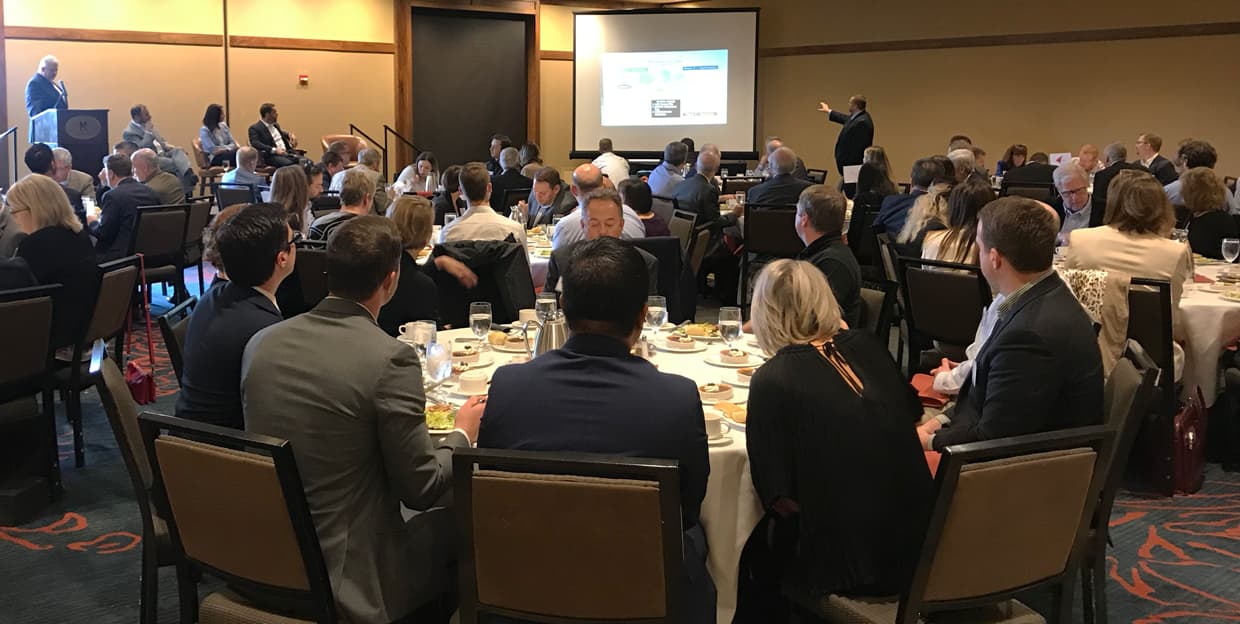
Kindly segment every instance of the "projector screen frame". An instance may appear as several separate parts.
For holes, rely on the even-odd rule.
[[[601,153],[596,150],[576,150],[577,140],[577,77],[576,64],[577,36],[577,15],[628,15],[651,14],[730,13],[754,13],[754,46],[755,54],[753,88],[752,150],[746,151],[726,151],[721,153],[722,160],[755,160],[759,159],[758,140],[758,109],[759,61],[760,7],[742,7],[740,8],[694,8],[676,9],[654,8],[599,10],[573,11],[573,39],[574,45],[572,98],[573,102],[572,147],[569,154],[569,159],[583,159],[592,160]],[[629,159],[651,159],[662,160],[663,151],[616,150],[616,154]]]

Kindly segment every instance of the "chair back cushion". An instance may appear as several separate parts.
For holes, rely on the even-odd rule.
[[[864,328],[876,336],[879,334],[881,320],[886,293],[882,291],[868,288],[860,288],[860,295],[863,303],[862,314]]]
[[[1053,184],[1042,184],[1029,182],[1002,186],[1001,191],[1001,196],[1017,196],[1031,198],[1046,203],[1050,203],[1056,197],[1056,191]]]
[[[95,308],[83,342],[89,344],[100,339],[110,338],[117,335],[124,329],[127,313],[138,283],[139,271],[137,266],[126,264],[103,274],[95,304]]]
[[[131,254],[144,254],[147,268],[178,261],[183,253],[188,213],[187,206],[140,208],[138,212],[132,244]]]
[[[247,185],[233,186],[222,185],[216,187],[216,203],[222,210],[228,207],[239,204],[254,203],[256,194],[255,190]]]
[[[967,345],[972,343],[983,314],[983,309],[988,303],[981,300],[977,274],[943,270],[931,267],[908,266],[904,275],[907,292],[907,303],[911,319],[917,329],[932,338],[956,345]]]
[[[676,208],[676,203],[673,198],[661,196],[652,196],[651,203],[651,211],[658,216],[666,223],[671,223],[673,212]]]
[[[53,303],[50,294],[0,303],[0,327],[8,328],[3,343],[4,356],[0,358],[0,385],[27,379],[44,372],[47,367],[53,312]]]
[[[189,212],[187,220],[185,240],[186,247],[196,246],[202,241],[204,232],[212,217],[211,213],[212,203],[210,199],[204,198],[193,202],[189,206]]]
[[[568,618],[631,619],[665,617],[666,607],[664,576],[678,571],[664,570],[659,488],[656,482],[635,480],[503,472],[481,470],[473,473],[473,517],[475,570],[480,604],[537,614]]]
[[[235,450],[187,439],[162,435],[155,440],[155,448],[168,501],[184,551],[189,558],[224,572],[255,582],[277,587],[305,591],[309,589],[305,566],[274,462],[269,456]]]
[[[929,601],[942,601],[982,596],[1013,589],[1063,573],[1074,545],[1091,488],[1097,454],[1092,448],[1051,451],[969,464],[962,467],[934,556],[924,598]]]
[[[294,269],[301,286],[301,290],[306,309],[311,309],[327,296],[328,291],[326,271],[326,250],[322,248],[299,247],[297,251],[297,258]]]
[[[673,215],[668,223],[670,233],[679,240],[683,250],[688,251],[693,234],[693,220],[687,219]]]
[[[747,204],[744,228],[745,249],[749,253],[765,254],[781,257],[794,257],[804,249],[805,245],[798,237],[795,230],[796,208],[754,208]]]
[[[196,163],[200,169],[206,169],[210,167],[210,157],[204,150],[201,139],[195,136],[192,140],[192,145]]]

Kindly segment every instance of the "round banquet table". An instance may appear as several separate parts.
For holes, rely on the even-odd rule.
[[[1240,302],[1229,301],[1217,293],[1204,290],[1208,284],[1199,283],[1185,290],[1179,305],[1185,333],[1185,358],[1182,379],[1186,394],[1194,388],[1200,387],[1207,406],[1212,406],[1220,391],[1218,361],[1223,348],[1240,337]],[[1197,275],[1213,280],[1226,265],[1220,262],[1197,266]]]
[[[710,445],[709,450],[710,473],[700,518],[709,544],[708,568],[717,588],[717,621],[721,624],[731,622],[736,606],[736,592],[741,551],[750,534],[763,516],[763,510],[752,482],[744,432],[731,428],[724,436],[730,441],[723,445]],[[704,362],[704,356],[723,347],[716,341],[707,351],[698,353],[677,353],[658,351],[650,359],[662,372],[681,375],[700,385],[711,382],[730,382],[734,377],[734,369],[715,366]],[[496,364],[478,370],[485,372],[489,380],[495,369],[506,364],[519,354],[491,351]],[[468,328],[440,331],[437,340],[443,342],[474,336]],[[735,345],[756,353],[757,348],[741,339]],[[451,401],[459,403],[464,401],[449,395]]]

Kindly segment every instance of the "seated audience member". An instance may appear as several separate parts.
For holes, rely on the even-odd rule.
[[[72,154],[66,149],[62,147],[53,148],[54,164],[54,170],[52,177],[63,186],[78,192],[81,197],[88,198],[92,201],[97,201],[94,178],[86,173],[72,168],[73,163]]]
[[[244,428],[240,383],[243,352],[251,338],[261,330],[282,321],[283,317],[276,303],[276,292],[281,282],[293,272],[296,259],[296,242],[301,236],[289,226],[286,211],[279,203],[245,205],[215,231],[214,244],[228,270],[228,282],[204,293],[190,318],[184,341],[183,369],[176,410],[179,417],[215,425],[240,429]]]
[[[1035,152],[1029,156],[1029,164],[1037,163],[1038,164],[1050,164],[1049,157],[1045,152]]]
[[[579,166],[573,171],[571,192],[577,201],[577,208],[562,218],[556,227],[553,240],[553,249],[559,249],[584,239],[585,230],[582,224],[582,203],[587,195],[593,191],[609,185],[610,180],[602,176],[601,171],[592,164],[588,163]],[[637,239],[646,237],[644,222],[629,206],[623,206],[624,221],[622,239]]]
[[[842,239],[845,223],[846,199],[840,191],[823,185],[813,185],[804,190],[799,197],[794,225],[797,236],[806,245],[797,258],[806,261],[819,269],[827,280],[838,304],[842,317],[849,327],[860,327],[862,304],[860,295],[861,281],[860,267],[850,248]]]
[[[657,214],[653,212],[653,200],[649,185],[637,178],[627,178],[618,183],[617,190],[623,199],[623,205],[632,209],[640,218],[645,229],[646,237],[672,236],[668,223]]]
[[[84,335],[93,309],[99,286],[100,278],[96,264],[94,248],[80,221],[74,214],[62,187],[46,175],[32,174],[17,182],[8,192],[6,198],[13,222],[10,226],[25,233],[16,250],[16,257],[23,261],[38,284],[61,284],[62,288],[53,295],[53,315],[50,347],[55,348],[70,346]]]
[[[527,228],[543,225],[550,225],[554,217],[568,215],[576,206],[576,200],[568,185],[563,184],[559,171],[552,167],[544,167],[537,171],[533,179],[533,185],[529,198],[518,205],[527,218],[526,224]]]
[[[989,179],[989,173],[986,167],[986,151],[979,146],[974,145],[970,148],[974,161],[973,173],[986,179]]]
[[[339,227],[345,222],[358,216],[371,214],[371,209],[375,194],[372,179],[366,172],[350,170],[346,173],[340,193],[341,206],[339,211],[324,215],[314,220],[310,227],[310,240],[328,240],[333,231]]]
[[[265,103],[260,106],[260,119],[248,128],[248,139],[250,146],[257,150],[260,154],[264,163],[269,166],[280,167],[297,163],[298,159],[295,150],[297,146],[297,139],[292,133],[283,131],[278,123],[278,111],[273,103]]]
[[[767,138],[765,145],[765,150],[758,164],[754,170],[754,174],[761,177],[769,177],[773,174],[771,170],[769,157],[778,149],[786,146],[781,138],[775,135]],[[798,156],[796,159],[796,164],[792,174],[796,178],[809,181],[807,170],[802,159]]]
[[[55,177],[58,171],[53,150],[44,143],[35,143],[26,152],[24,156],[25,164],[31,173],[53,178],[53,180],[59,182]],[[81,222],[85,224],[85,210],[82,200],[82,195],[76,190],[64,185],[60,185],[73,211],[79,218]]]
[[[489,151],[490,159],[484,164],[490,176],[498,175],[502,173],[503,169],[499,160],[500,155],[503,149],[514,147],[512,141],[507,135],[500,134],[496,134],[491,137],[489,144]]]
[[[1181,185],[1180,194],[1186,208],[1191,214],[1187,226],[1189,242],[1193,252],[1215,259],[1222,259],[1221,245],[1224,238],[1240,238],[1240,232],[1234,219],[1228,212],[1227,189],[1212,169],[1205,167],[1197,167],[1185,171],[1178,181]]]
[[[1028,155],[1028,149],[1026,145],[1020,144],[1013,144],[1007,148],[1001,160],[996,163],[996,175],[1001,176],[1005,176],[1013,170],[1025,165]]]
[[[131,107],[131,121],[122,134],[122,138],[140,148],[150,149],[156,153],[159,168],[177,176],[184,188],[184,192],[189,192],[197,181],[197,176],[193,173],[191,161],[183,149],[170,143],[155,129],[150,112],[145,105],[139,104]]]
[[[433,209],[426,198],[415,195],[404,195],[397,199],[388,210],[388,217],[396,226],[400,234],[402,249],[397,289],[391,299],[381,309],[377,318],[378,326],[390,335],[397,336],[401,325],[408,322],[427,320],[438,322],[437,291],[434,281],[416,261],[420,252],[427,247],[433,228]]]
[[[1202,168],[1213,170],[1217,162],[1217,151],[1210,143],[1200,140],[1188,139],[1179,146],[1175,163],[1178,177],[1188,170],[1196,168]],[[1164,187],[1164,191],[1174,207],[1187,205],[1182,197],[1182,180],[1178,178]],[[1225,209],[1229,209],[1232,202],[1232,193],[1224,187],[1225,197],[1223,204]]]
[[[959,149],[970,149],[973,145],[971,139],[966,135],[959,134],[953,136],[949,141],[947,152],[950,152]]]
[[[945,229],[948,220],[947,209],[947,197],[956,183],[957,177],[954,161],[943,157],[934,157],[936,161],[936,169],[941,173],[925,193],[917,197],[909,210],[903,227],[893,239],[904,255],[920,257],[922,243],[928,232]]]
[[[610,455],[671,459],[679,462],[688,606],[677,622],[714,623],[715,619],[715,587],[705,567],[706,546],[699,519],[709,471],[703,413],[696,384],[685,378],[660,372],[650,362],[629,353],[643,329],[648,291],[648,270],[636,249],[609,236],[577,245],[563,278],[564,311],[572,335],[564,346],[523,365],[500,367],[493,375],[478,447],[541,451],[600,453]],[[471,421],[481,409],[467,405],[463,409]]]
[[[155,192],[163,205],[176,205],[186,203],[186,194],[179,180],[174,175],[159,169],[155,152],[147,148],[143,148],[134,153],[131,160],[135,178]]]
[[[1103,165],[1099,157],[1099,150],[1095,145],[1089,144],[1084,144],[1079,148],[1077,156],[1073,157],[1071,162],[1080,166],[1087,173],[1092,184],[1093,175],[1102,169]]]
[[[1105,215],[1109,186],[1111,181],[1123,170],[1130,170],[1148,172],[1145,168],[1138,163],[1130,163],[1126,161],[1128,153],[1126,147],[1121,143],[1112,143],[1105,147],[1103,153],[1103,168],[1093,175],[1092,179],[1091,212],[1090,227],[1096,227],[1102,224]]]
[[[712,272],[715,276],[714,292],[723,306],[732,306],[736,304],[739,273],[739,258],[733,254],[724,241],[724,229],[735,227],[745,208],[739,204],[728,214],[721,214],[719,207],[719,192],[710,182],[719,169],[719,153],[704,151],[699,154],[697,162],[697,175],[682,182],[673,190],[672,197],[678,200],[680,208],[696,215],[694,226],[695,233],[704,229],[710,232],[699,279]]]
[[[613,141],[609,138],[601,138],[599,142],[599,156],[591,163],[602,171],[603,175],[618,185],[624,180],[628,179],[630,174],[630,166],[627,160],[614,153]]]
[[[926,194],[927,190],[933,185],[935,180],[943,176],[936,161],[932,158],[921,158],[914,163],[910,176],[910,193],[894,195],[883,198],[879,213],[875,219],[874,225],[886,232],[894,239],[903,229],[908,217],[911,208],[919,197]]]
[[[320,163],[323,168],[323,183],[324,187],[330,190],[330,186],[332,181],[337,174],[346,169],[346,160],[337,152],[329,150],[324,152],[321,158]]]
[[[493,210],[502,215],[507,216],[511,207],[506,203],[509,190],[520,189],[532,189],[534,181],[520,173],[520,157],[517,149],[509,147],[501,151],[500,160],[502,171],[499,175],[492,176],[491,180],[492,190],[490,198],[490,204]]]
[[[324,192],[329,186],[333,176],[345,168],[344,161],[340,154],[330,151],[325,152],[316,168],[315,174],[317,178],[318,189],[317,195],[312,195],[310,209],[311,215],[317,213],[321,214],[326,211],[333,211],[338,210],[341,204],[338,192]],[[307,169],[307,176],[311,172]]]
[[[225,113],[222,105],[213,103],[208,106],[203,116],[203,125],[199,131],[199,138],[203,152],[209,157],[211,166],[219,166],[227,162],[235,162],[235,155],[239,147],[232,135],[229,127],[225,120]]]
[[[857,194],[871,194],[877,199],[876,204],[883,198],[897,193],[896,187],[890,176],[891,166],[885,150],[880,146],[870,146],[863,151],[863,162],[858,175],[857,186]]]
[[[670,196],[675,188],[684,181],[683,166],[686,161],[688,150],[687,146],[679,141],[669,142],[665,148],[663,161],[649,174],[647,181],[651,188],[653,196]]]
[[[516,243],[526,246],[526,231],[523,224],[515,222],[493,210],[490,203],[492,188],[491,179],[482,163],[469,163],[463,166],[459,179],[461,191],[469,206],[460,217],[443,227],[440,234],[440,243],[470,240],[504,240],[511,236]]]
[[[452,483],[451,450],[466,447],[477,438],[479,419],[467,409],[455,419],[457,430],[434,442],[427,433],[422,373],[416,352],[383,332],[374,320],[397,289],[402,242],[396,225],[384,217],[365,215],[345,223],[327,244],[326,263],[329,295],[310,311],[260,331],[247,345],[242,362],[241,391],[247,431],[288,440],[293,450],[341,619],[373,624],[403,621],[422,605],[437,601],[457,584],[451,567],[456,551],[452,511],[440,506]],[[408,522],[402,515],[414,511]]]
[[[732,225],[735,219],[726,224],[715,224],[719,219],[719,204],[720,190],[711,182],[719,167],[719,155],[715,152],[703,150],[699,155],[695,175],[684,179],[672,189],[670,196],[678,201],[680,209],[697,215],[695,222],[696,227]],[[652,194],[660,194],[654,192],[655,187],[651,184]]]
[[[927,233],[922,246],[922,258],[963,264],[978,265],[978,250],[975,244],[978,215],[984,206],[996,198],[989,183],[978,176],[972,176],[951,191],[947,200],[947,229]]]
[[[443,191],[434,195],[432,201],[434,212],[434,225],[444,226],[446,215],[451,214],[457,217],[469,207],[466,201],[461,197],[460,182],[459,178],[463,167],[459,165],[452,165],[445,169],[441,179]]]
[[[272,178],[271,202],[278,204],[284,207],[290,227],[304,236],[309,233],[309,227],[312,220],[309,205],[310,182],[303,167],[299,165],[290,165],[277,169]]]
[[[203,257],[215,270],[216,274],[209,287],[213,288],[226,284],[228,280],[225,266],[216,243],[216,237],[221,227],[242,209],[251,204],[234,204],[219,212],[211,221],[203,234]]]
[[[1164,186],[1170,184],[1176,180],[1178,176],[1174,164],[1159,153],[1163,144],[1162,137],[1151,133],[1144,133],[1139,135],[1136,141],[1136,152],[1138,159],[1134,164],[1139,164],[1151,173]]]
[[[312,205],[315,200],[322,196],[324,189],[323,180],[324,168],[320,164],[307,161],[302,162],[303,175],[306,179],[307,183],[307,195],[308,205]]]
[[[1058,223],[1044,204],[1022,197],[1006,197],[987,204],[979,216],[977,241],[981,269],[990,286],[1006,298],[997,310],[998,320],[973,364],[972,378],[962,388],[954,412],[929,420],[918,428],[925,450],[938,450],[957,444],[1099,424],[1103,419],[1101,356],[1091,321],[1086,312],[1052,267]],[[1074,231],[1073,238],[1091,229]]]
[[[104,262],[129,255],[138,209],[142,207],[160,205],[161,200],[154,190],[133,179],[133,166],[129,157],[117,153],[107,157],[105,170],[106,184],[110,189],[103,195],[100,215],[87,215],[88,227],[96,240],[95,245],[98,262]]]
[[[971,148],[965,148],[952,151],[947,154],[947,158],[951,161],[954,168],[955,176],[955,183],[959,183],[968,177],[975,174],[976,168],[976,161]]]
[[[342,190],[345,178],[348,173],[355,172],[365,174],[370,181],[373,189],[371,208],[373,214],[384,215],[391,200],[383,184],[382,172],[378,171],[382,168],[381,154],[375,149],[367,148],[360,151],[358,155],[358,164],[354,167],[337,172],[331,179],[330,190],[338,192]]]
[[[746,548],[770,551],[772,578],[742,578],[742,604],[749,604],[750,589],[767,594],[760,618],[744,621],[787,621],[778,616],[788,608],[778,597],[781,581],[790,581],[816,596],[832,594],[868,596],[898,594],[910,581],[918,556],[933,496],[932,480],[914,428],[922,413],[920,402],[885,348],[863,331],[849,331],[842,325],[839,306],[821,273],[806,263],[784,259],[767,266],[756,280],[752,310],[754,331],[761,348],[775,355],[753,375],[748,407],[747,442],[753,484],[774,528],[761,524]]]
[[[1044,153],[1038,152],[1030,156],[1029,160],[1026,164],[1005,173],[1003,181],[1005,185],[1036,184],[1044,184],[1049,185],[1053,184],[1053,173],[1056,167],[1049,164],[1049,157]]]
[[[701,152],[713,152],[722,162],[722,155],[721,151],[716,144],[711,143],[707,143],[702,145],[701,149],[698,153],[699,157]],[[697,166],[697,157],[695,156],[688,161],[689,167],[685,175],[686,179],[694,177],[698,175]],[[710,178],[711,185],[721,190],[722,184],[722,169],[716,171],[716,174]]]
[[[545,167],[540,154],[540,147],[535,143],[524,143],[519,150],[520,163],[521,167],[520,172],[522,176],[533,179],[535,173]]]
[[[416,157],[414,163],[404,168],[398,176],[395,185],[400,192],[435,191],[439,185],[439,168],[437,159],[432,152],[421,152]]]
[[[1069,162],[1057,167],[1052,176],[1059,195],[1049,203],[1058,215],[1061,225],[1057,240],[1057,245],[1064,245],[1073,230],[1092,227],[1092,202],[1089,187],[1089,175],[1085,169],[1076,163]]]
[[[767,158],[769,177],[761,183],[752,187],[745,192],[745,201],[749,204],[773,204],[794,205],[798,200],[802,191],[812,185],[809,181],[795,176],[794,172],[798,158],[791,148],[779,147],[769,154]]]
[[[237,154],[237,167],[226,172],[221,177],[221,183],[244,185],[250,185],[256,188],[267,186],[264,178],[256,173],[259,160],[259,153],[254,147],[241,147]]]
[[[584,198],[582,211],[583,217],[580,222],[583,229],[584,240],[569,246],[554,250],[550,257],[544,292],[562,292],[562,284],[561,275],[568,271],[568,267],[575,257],[574,250],[586,242],[605,237],[620,239],[624,223],[622,198],[615,190],[603,188],[591,192]],[[652,295],[657,294],[658,262],[656,257],[640,248],[635,248],[642,257],[649,273],[648,292]]]

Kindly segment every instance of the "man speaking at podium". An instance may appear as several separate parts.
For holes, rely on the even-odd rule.
[[[68,109],[67,93],[63,81],[56,83],[55,79],[58,73],[58,60],[53,56],[49,55],[42,58],[36,74],[27,82],[25,93],[25,102],[29,117],[33,117],[46,110],[54,108],[63,109]],[[34,142],[34,129],[31,123],[29,141]]]

